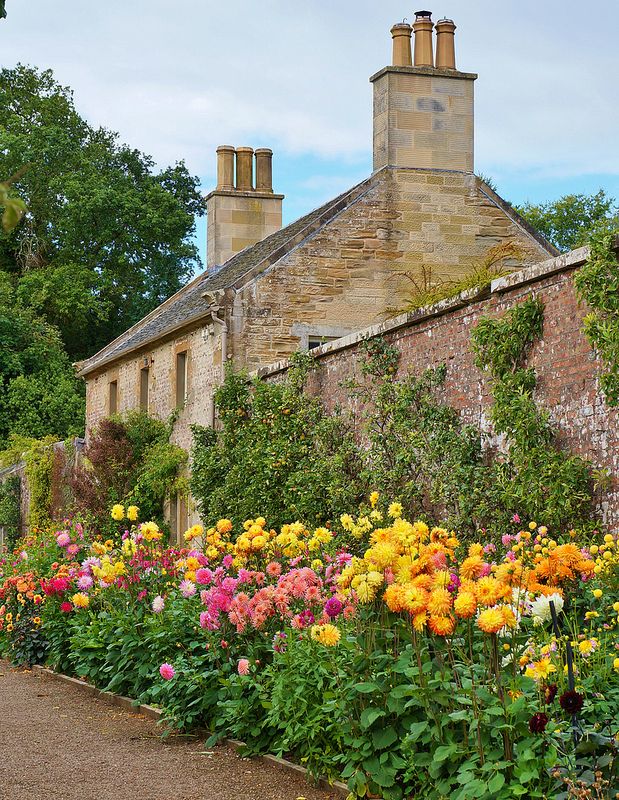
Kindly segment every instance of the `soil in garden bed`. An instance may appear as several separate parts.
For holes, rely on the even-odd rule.
[[[303,778],[285,772],[270,764],[240,758],[231,747],[205,748],[203,740],[177,735],[162,741],[157,723],[140,714],[123,710],[104,699],[92,696],[40,673],[16,670],[0,661],[0,800],[23,800],[27,798],[45,798],[49,800],[217,800],[327,800],[336,796],[309,785]]]

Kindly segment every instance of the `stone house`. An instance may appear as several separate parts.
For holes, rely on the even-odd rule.
[[[516,212],[473,172],[473,88],[477,75],[455,69],[453,21],[443,19],[434,26],[427,11],[419,13],[413,27],[401,22],[392,28],[393,63],[373,75],[373,172],[364,181],[282,229],[282,195],[273,193],[271,150],[224,146],[217,149],[217,187],[207,195],[207,270],[107,346],[77,366],[87,385],[86,432],[109,414],[139,407],[164,419],[175,409],[179,410],[172,438],[182,447],[191,446],[191,424],[214,425],[215,419],[213,396],[229,361],[239,368],[255,369],[275,362],[298,350],[345,336],[405,310],[412,282],[449,281],[466,276],[500,243],[515,243],[520,255],[506,264],[514,270],[557,254]],[[171,498],[170,525],[178,536],[196,516],[182,498]]]

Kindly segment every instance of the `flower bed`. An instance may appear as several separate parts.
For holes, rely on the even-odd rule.
[[[119,535],[104,542],[90,536],[80,523],[67,521],[61,530],[33,532],[0,567],[0,652],[20,664],[46,662],[61,671],[86,678],[99,687],[163,707],[166,718],[179,728],[207,727],[214,742],[225,736],[246,741],[248,752],[289,755],[315,773],[345,779],[354,797],[494,798],[611,797],[616,792],[619,721],[618,538],[608,533],[584,544],[572,532],[554,539],[543,526],[514,519],[514,533],[467,543],[449,530],[403,519],[399,503],[384,504],[375,492],[359,514],[343,516],[337,526],[308,529],[298,521],[273,531],[261,517],[236,526],[225,518],[206,531],[197,525],[186,533],[186,548],[167,548],[155,523],[138,523],[138,508],[113,507]]]

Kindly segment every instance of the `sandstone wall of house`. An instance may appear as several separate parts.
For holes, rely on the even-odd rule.
[[[163,420],[167,419],[177,408],[176,395],[176,353],[187,352],[187,375],[186,398],[184,405],[178,407],[178,417],[174,428],[173,441],[188,450],[191,443],[191,425],[195,423],[206,425],[212,420],[212,398],[214,389],[220,382],[222,371],[222,337],[215,325],[206,324],[132,354],[122,361],[100,371],[87,381],[87,420],[88,432],[92,432],[100,420],[109,415],[109,386],[112,381],[117,381],[117,412],[121,413],[140,408],[140,371],[147,365],[149,369],[149,392],[148,413]]]
[[[461,277],[483,261],[492,247],[511,240],[519,246],[523,255],[510,266],[535,263],[549,256],[546,249],[510,217],[502,202],[473,175],[449,171],[388,168],[378,173],[366,192],[338,216],[236,292],[229,322],[235,362],[253,368],[273,362],[307,343],[308,338],[335,338],[395,315],[405,307],[414,287],[413,280],[422,286],[425,281],[451,281]]]
[[[599,376],[602,366],[582,333],[582,319],[587,310],[578,304],[573,285],[574,269],[584,262],[587,253],[582,249],[493,282],[492,291],[484,296],[461,298],[444,302],[433,309],[406,314],[341,341],[323,346],[315,352],[320,368],[312,375],[309,390],[331,406],[348,401],[341,382],[359,369],[359,343],[364,337],[382,335],[402,352],[400,371],[418,373],[427,368],[446,364],[447,372],[443,400],[458,410],[463,420],[476,425],[483,431],[492,435],[488,414],[491,401],[485,376],[475,367],[471,350],[471,331],[482,316],[499,316],[532,294],[540,296],[545,306],[543,338],[533,347],[529,363],[537,373],[536,401],[549,411],[561,446],[589,460],[595,469],[607,469],[611,476],[610,487],[598,491],[596,498],[599,512],[608,525],[617,526],[619,521],[619,411],[608,408],[599,389]],[[287,368],[284,362],[257,372],[266,380],[280,380]]]

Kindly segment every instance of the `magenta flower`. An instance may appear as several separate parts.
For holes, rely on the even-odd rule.
[[[211,582],[212,578],[212,574],[211,570],[204,568],[199,568],[196,572],[196,583],[203,585],[207,585]]]
[[[334,597],[329,598],[325,604],[324,609],[325,613],[332,619],[336,618],[343,610],[343,604],[337,597],[333,596]]]
[[[175,670],[172,664],[164,663],[160,665],[159,671],[162,677],[166,680],[171,680],[175,675]]]
[[[86,590],[90,589],[93,585],[93,579],[88,575],[81,575],[77,580],[77,585],[80,590]]]
[[[57,534],[56,539],[58,546],[65,547],[71,544],[71,538],[68,532],[64,531]]]

